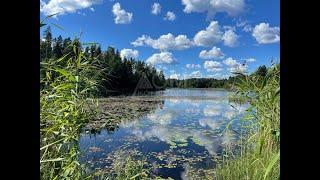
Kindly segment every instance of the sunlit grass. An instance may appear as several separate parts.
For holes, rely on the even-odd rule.
[[[73,45],[75,55],[68,59],[64,56],[58,59],[51,59],[41,62],[41,77],[40,82],[42,86],[40,92],[40,175],[41,179],[80,179],[84,177],[83,168],[78,161],[78,156],[80,151],[79,144],[80,130],[84,123],[88,121],[89,115],[85,109],[86,99],[92,95],[96,88],[96,83],[93,77],[89,75],[93,68],[84,57],[82,53]]]
[[[242,136],[239,142],[240,150],[235,156],[228,156],[228,158],[223,158],[223,162],[219,164],[215,170],[215,175],[217,179],[228,179],[233,180],[244,179],[249,180],[269,179],[271,180],[280,178],[280,83],[280,64],[276,64],[269,68],[267,75],[264,77],[252,75],[253,76],[244,76],[237,85],[237,93],[240,97],[250,101],[252,106],[248,113],[255,117],[252,125],[246,128],[246,132],[250,132],[244,136]],[[231,154],[233,153],[227,152],[227,153]]]

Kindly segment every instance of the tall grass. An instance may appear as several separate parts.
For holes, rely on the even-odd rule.
[[[216,167],[215,172],[216,179],[231,180],[243,180],[280,179],[280,84],[280,64],[275,64],[269,68],[266,77],[254,75],[250,76],[244,75],[236,86],[237,88],[237,93],[240,98],[248,100],[251,104],[251,108],[248,111],[248,115],[255,118],[248,118],[247,121],[251,121],[249,126],[245,127],[246,135],[243,134],[239,141],[240,151],[235,153],[235,156],[225,156],[222,162]],[[229,152],[228,155],[233,154]]]
[[[40,146],[40,173],[41,179],[79,179],[83,177],[82,169],[78,159],[79,152],[80,152],[78,143],[80,131],[84,123],[88,121],[89,117],[85,110],[86,99],[96,90],[96,83],[91,76],[88,76],[89,72],[93,71],[94,67],[90,65],[84,57],[83,53],[75,46],[73,48],[75,55],[67,59],[65,55],[59,59],[49,59],[41,63],[41,77],[40,82],[42,86],[40,93]]]

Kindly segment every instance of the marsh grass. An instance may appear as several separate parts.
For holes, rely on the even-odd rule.
[[[266,76],[260,76],[252,75],[250,76],[244,75],[240,78],[240,82],[236,85],[237,89],[237,96],[240,96],[240,99],[245,99],[250,102],[251,106],[248,110],[247,114],[255,118],[244,119],[243,121],[251,121],[249,126],[244,127],[246,134],[242,134],[238,143],[240,150],[235,153],[226,150],[226,156],[224,156],[222,162],[216,167],[215,172],[216,179],[229,180],[234,180],[243,179],[247,180],[274,179],[280,179],[280,84],[280,64],[275,64],[269,68]]]
[[[78,143],[79,139],[80,131],[84,123],[91,117],[85,110],[86,99],[90,97],[96,89],[96,83],[93,77],[89,75],[94,69],[85,58],[77,46],[73,45],[74,55],[68,59],[66,55],[58,59],[51,59],[41,62],[41,76],[40,82],[41,84],[40,97],[40,175],[41,179],[79,179],[84,178],[83,169],[78,161],[78,156],[80,151]]]

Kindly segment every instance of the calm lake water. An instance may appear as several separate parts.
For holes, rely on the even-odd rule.
[[[221,154],[224,147],[232,145],[237,138],[237,134],[240,130],[241,118],[248,105],[241,105],[229,102],[228,97],[232,93],[225,90],[215,89],[169,89],[161,92],[157,92],[154,96],[163,97],[163,101],[154,112],[151,112],[140,118],[126,121],[122,123],[118,129],[113,132],[103,130],[98,134],[81,134],[80,145],[82,152],[81,162],[89,164],[90,170],[99,169],[110,169],[113,161],[119,156],[130,153],[135,152],[136,156],[144,157],[147,161],[153,173],[164,178],[170,177],[174,179],[200,179],[206,173],[210,173],[215,166],[215,161]],[[234,131],[226,130],[226,125],[231,122]]]

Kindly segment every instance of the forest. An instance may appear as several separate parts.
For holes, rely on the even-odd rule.
[[[144,62],[133,59],[127,59],[125,58],[121,59],[119,51],[112,47],[108,47],[106,51],[102,51],[101,46],[94,43],[81,43],[79,38],[72,39],[68,38],[63,39],[61,36],[54,38],[52,36],[50,25],[44,32],[44,39],[40,40],[40,62],[47,62],[53,59],[65,58],[66,59],[75,56],[75,52],[82,51],[83,53],[83,58],[87,59],[90,65],[94,66],[94,70],[91,71],[96,77],[98,90],[94,93],[99,96],[106,96],[110,94],[124,94],[133,92],[141,78],[146,77],[152,86],[151,88],[146,89],[151,91],[163,89],[165,82],[165,78],[162,71],[158,72],[154,67],[148,65]],[[41,76],[45,75],[43,70]],[[66,66],[60,63],[59,66]]]

